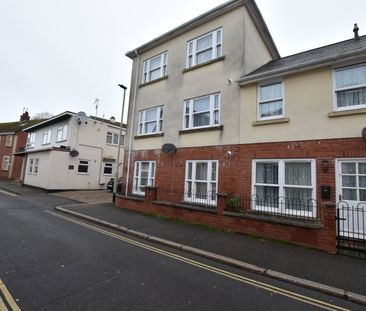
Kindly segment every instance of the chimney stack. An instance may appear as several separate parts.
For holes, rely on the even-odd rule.
[[[353,31],[354,33],[354,38],[355,40],[359,40],[359,35],[358,33],[359,29],[357,23],[356,24],[355,22]]]
[[[20,117],[20,122],[25,121],[29,121],[30,119],[30,117],[28,111],[24,111],[22,115]]]

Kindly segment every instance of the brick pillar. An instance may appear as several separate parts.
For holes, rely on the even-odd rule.
[[[150,205],[151,203],[157,199],[157,194],[158,188],[156,187],[148,186],[144,188],[145,192],[145,194],[144,201],[146,205]]]
[[[336,232],[336,204],[331,202],[325,202],[321,204],[322,214],[322,219],[321,219],[324,226],[323,231],[322,237],[320,241],[322,248],[323,249],[332,253],[336,253],[336,237],[337,239]]]
[[[227,193],[217,193],[217,206],[216,211],[218,215],[222,215],[226,208],[227,207],[228,195]]]

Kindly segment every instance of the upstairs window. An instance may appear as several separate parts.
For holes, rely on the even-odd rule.
[[[68,125],[65,125],[58,127],[57,132],[56,142],[67,140]]]
[[[13,142],[13,135],[7,135],[6,139],[5,146],[10,147],[12,146]]]
[[[119,143],[118,137],[119,135],[118,133],[108,132],[107,131],[106,143],[109,144],[114,145],[118,145]]]
[[[35,143],[35,133],[28,133],[27,142],[27,143],[26,147],[29,148],[33,148]]]
[[[344,110],[353,109],[366,108],[366,64],[362,64],[360,65],[337,69],[336,68],[334,76],[335,90],[335,110]]]
[[[142,135],[151,134],[162,132],[163,128],[163,106],[159,106],[154,108],[143,110],[139,112],[139,116],[138,135]]]
[[[220,106],[221,98],[220,93],[213,94],[204,96],[191,99],[184,102],[184,115],[183,128],[186,129],[214,126],[220,124]]]
[[[189,68],[193,66],[201,64],[222,56],[222,27],[209,33],[203,35],[197,38],[192,40],[187,43],[187,54],[186,67]]]
[[[51,140],[51,130],[47,130],[43,132],[42,144],[44,145],[45,144],[49,144]]]
[[[167,75],[167,64],[168,52],[165,52],[161,54],[144,61],[143,68],[143,76],[142,83],[145,83],[158,79]]]
[[[278,82],[259,86],[259,90],[258,113],[258,120],[265,120],[279,118],[283,117],[284,113],[283,92],[283,82]]]
[[[3,158],[2,165],[2,169],[3,171],[7,171],[9,170],[10,162],[10,156],[4,156]]]

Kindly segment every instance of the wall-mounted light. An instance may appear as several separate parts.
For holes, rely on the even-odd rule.
[[[325,174],[328,170],[328,162],[329,164],[328,160],[324,159],[323,161],[322,159],[322,165],[323,171]]]

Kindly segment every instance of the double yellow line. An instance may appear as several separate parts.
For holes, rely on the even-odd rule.
[[[0,280],[0,311],[11,311],[9,310],[16,311],[20,311],[20,309],[13,298],[10,293],[1,279]]]
[[[340,311],[349,310],[320,300],[319,300],[299,294],[294,292],[252,279],[211,266],[167,251],[124,237],[85,223],[59,214],[51,211],[46,211],[46,212],[70,222],[77,224],[81,226],[127,243],[150,251],[185,263],[211,272],[234,280],[243,283],[268,291],[314,306],[318,307],[325,310]]]

